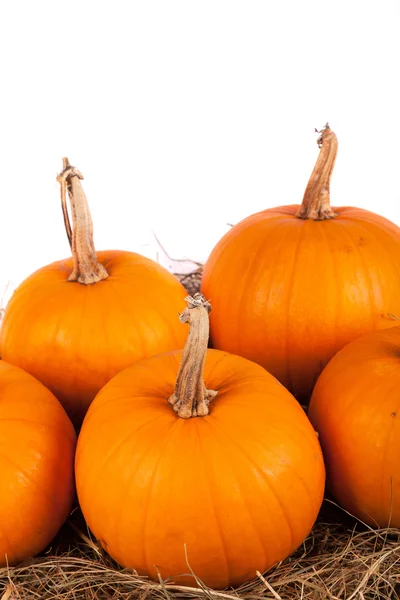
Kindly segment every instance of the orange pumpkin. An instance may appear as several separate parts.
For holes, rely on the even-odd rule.
[[[275,376],[302,402],[307,403],[318,375],[331,357],[344,345],[366,332],[385,326],[385,313],[400,314],[400,229],[384,218],[362,209],[348,207],[330,208],[330,180],[337,152],[337,138],[328,125],[319,134],[320,153],[306,190],[301,207],[294,205],[269,209],[250,216],[232,228],[217,244],[205,265],[201,292],[212,299],[211,338],[213,347],[241,355],[262,365]]]
[[[88,206],[80,181],[83,176],[64,159],[64,170],[58,178],[61,184],[64,218],[72,250],[72,258],[53,263],[35,272],[18,287],[7,306],[0,332],[0,352],[3,359],[23,368],[45,384],[59,399],[75,423],[79,425],[91,401],[104,384],[119,371],[139,359],[183,346],[185,337],[175,317],[185,296],[185,289],[168,271],[153,261],[135,253],[118,251],[94,252],[92,222]],[[69,192],[73,225],[71,229],[66,207],[66,187]]]
[[[399,400],[400,378],[400,327],[393,328],[371,333],[349,344],[335,355],[319,377],[310,401],[309,416],[319,435],[326,461],[329,486],[332,493],[342,506],[357,517],[373,526],[387,526],[400,527],[400,411]]]
[[[317,437],[301,407],[286,389],[260,366],[240,357],[216,350],[207,350],[209,305],[199,293],[188,299],[188,307],[181,316],[182,321],[190,321],[189,337],[184,350],[159,355],[137,363],[114,377],[100,392],[89,409],[80,432],[75,463],[78,498],[87,523],[104,548],[122,565],[136,569],[139,573],[157,579],[157,573],[183,584],[193,584],[187,563],[206,584],[215,588],[239,585],[287,556],[301,544],[313,525],[323,497],[325,470]]]
[[[74,429],[63,408],[53,395],[39,382],[19,368],[0,360],[0,566],[13,565],[42,551],[57,533],[70,512],[74,495],[74,460],[76,440]]]

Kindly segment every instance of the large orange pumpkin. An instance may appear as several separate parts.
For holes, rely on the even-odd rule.
[[[193,584],[187,563],[206,584],[215,588],[239,585],[287,556],[301,544],[313,525],[323,497],[325,472],[318,439],[301,407],[287,390],[260,366],[240,357],[216,350],[207,350],[209,305],[201,295],[187,298],[188,306],[182,316],[183,321],[190,320],[190,331],[185,350],[163,354],[137,363],[114,377],[100,392],[89,409],[80,432],[75,463],[78,498],[87,523],[104,548],[121,564],[157,580],[158,570],[164,578],[173,577],[177,583]]]
[[[74,496],[74,460],[76,440],[74,429],[63,408],[50,391],[39,382],[19,368],[0,360],[0,566],[13,565],[42,551],[57,533],[69,514]]]
[[[3,359],[23,368],[45,384],[59,399],[75,423],[79,425],[91,401],[104,384],[119,371],[139,359],[183,346],[185,337],[175,318],[185,296],[185,290],[172,274],[155,262],[136,253],[119,251],[94,252],[92,222],[87,202],[80,182],[81,174],[64,159],[64,170],[59,177],[62,191],[64,219],[72,251],[72,258],[53,263],[35,272],[18,287],[7,306],[0,332],[0,352]],[[65,188],[69,191],[73,224],[71,228],[66,207]]]
[[[318,432],[326,461],[329,486],[332,493],[343,507],[363,521],[372,525],[400,527],[400,327],[394,327],[382,331],[370,333],[351,343],[336,354],[327,365],[318,380],[311,398],[308,415]]]
[[[362,209],[348,207],[330,208],[330,180],[337,152],[337,137],[328,125],[320,132],[319,143],[321,149],[301,206],[293,205],[269,209],[250,216],[233,227],[217,244],[205,265],[201,291],[212,300],[211,339],[213,347],[241,355],[260,364],[273,374],[302,402],[307,403],[318,375],[331,357],[347,343],[365,333],[385,325],[385,313],[400,314],[400,229],[384,218]]]

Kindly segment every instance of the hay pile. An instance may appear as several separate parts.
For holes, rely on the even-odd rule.
[[[259,600],[263,598],[287,600],[325,600],[329,599],[352,600],[384,600],[400,598],[400,530],[386,530],[374,531],[354,520],[329,501],[325,501],[318,520],[311,534],[296,553],[264,575],[256,574],[253,581],[236,590],[214,591],[204,587],[196,588],[196,581],[193,577],[193,588],[179,587],[179,579],[155,583],[137,576],[134,571],[119,568],[90,537],[80,512],[76,510],[46,553],[17,567],[0,569],[0,600],[62,599],[67,600],[138,600],[207,598],[211,600]]]

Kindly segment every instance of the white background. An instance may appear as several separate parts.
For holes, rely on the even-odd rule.
[[[318,152],[314,127],[321,128],[327,120],[339,137],[339,154],[332,180],[332,204],[355,205],[379,212],[400,225],[400,84],[400,8],[398,0],[301,0],[236,0],[48,1],[3,0],[0,5],[0,161],[1,183],[0,240],[0,291],[10,281],[11,288],[38,267],[70,255],[63,227],[56,176],[65,155],[82,171],[94,222],[96,249],[118,248],[141,252],[176,270],[155,244],[153,230],[173,257],[203,261],[229,226],[251,213],[276,205],[300,202]]]

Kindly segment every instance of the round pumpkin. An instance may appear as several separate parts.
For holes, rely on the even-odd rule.
[[[217,243],[205,265],[201,290],[214,303],[211,318],[211,341],[213,347],[240,355],[260,364],[279,379],[301,403],[308,403],[316,379],[330,358],[344,345],[363,334],[386,325],[385,313],[400,314],[400,229],[384,218],[366,210],[350,207],[330,208],[330,180],[337,153],[337,137],[328,125],[319,133],[320,152],[301,205],[292,205],[269,209],[250,216],[236,225]]]
[[[58,398],[76,425],[80,424],[91,401],[104,384],[119,371],[137,360],[162,352],[183,347],[185,337],[175,317],[187,292],[171,273],[153,261],[133,252],[113,251],[94,252],[92,222],[87,202],[80,181],[83,176],[64,159],[64,171],[59,177],[62,193],[64,218],[72,252],[72,258],[53,263],[35,272],[18,287],[7,305],[0,333],[0,352],[3,359],[26,370],[46,385]],[[69,193],[73,226],[70,226],[65,197],[66,189]]]
[[[75,491],[74,484],[74,462],[76,438],[74,429],[64,410],[52,393],[33,377],[16,367],[0,360],[0,566],[14,565],[44,550],[56,534],[68,516],[71,509]]]
[[[326,462],[329,488],[336,499],[345,509],[363,521],[375,527],[400,527],[400,403],[399,399],[400,379],[400,327],[392,328],[368,334],[349,344],[334,356],[319,377],[310,401],[309,417],[319,435]]]
[[[287,390],[260,366],[240,357],[216,350],[207,350],[209,305],[200,294],[187,298],[189,304],[180,318],[191,323],[185,350],[162,354],[139,362],[117,375],[100,391],[88,411],[79,436],[75,465],[78,497],[86,522],[103,547],[118,562],[154,579],[172,577],[176,583],[193,585],[188,565],[204,583],[215,588],[235,586],[256,576],[256,570],[263,571],[286,557],[301,544],[313,525],[323,498],[325,470],[317,436],[301,407]]]

